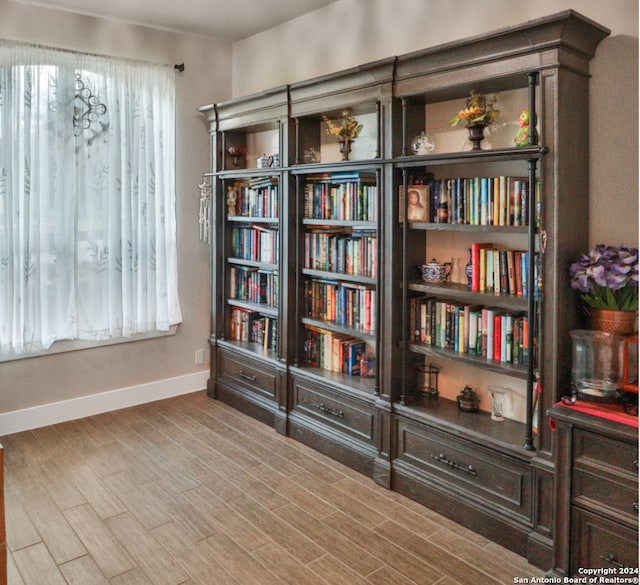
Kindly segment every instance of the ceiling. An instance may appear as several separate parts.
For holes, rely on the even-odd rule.
[[[202,34],[229,41],[236,41],[250,36],[332,3],[337,0],[87,0],[18,0],[19,2],[68,11],[86,15],[112,18],[132,23],[169,30]]]

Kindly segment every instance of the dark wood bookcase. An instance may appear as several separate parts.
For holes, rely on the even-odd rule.
[[[212,292],[210,396],[224,401],[287,434],[516,551],[541,568],[551,568],[553,544],[553,442],[545,414],[568,386],[571,360],[569,331],[578,326],[580,318],[566,274],[570,263],[588,244],[589,161],[588,156],[589,62],[608,30],[570,10],[484,35],[383,60],[200,109],[209,122],[211,138],[212,228],[211,246]],[[500,226],[486,219],[470,222],[460,209],[452,219],[410,221],[401,196],[411,185],[489,177],[517,177],[527,192],[523,220]],[[415,336],[413,312],[418,298],[477,311],[492,307],[518,320],[518,340],[526,339],[526,359],[505,354],[494,360],[459,347],[442,347]],[[422,282],[417,267],[433,259],[468,258],[468,248],[481,243],[526,254],[524,288],[518,294],[469,290],[465,284]],[[498,95],[505,108],[480,151],[471,151],[463,129],[451,132],[448,121],[472,90]],[[229,213],[228,189],[263,183],[277,188],[277,215],[251,216]],[[335,140],[326,134],[323,118],[336,118],[347,109],[364,125],[348,160],[341,160]],[[277,305],[238,297],[238,273],[276,274]],[[239,234],[269,233],[279,244],[274,258],[239,256],[235,247]],[[273,345],[237,338],[237,317],[247,314],[275,326],[278,338]],[[514,386],[506,421],[491,420],[489,385]],[[519,112],[526,108],[537,121],[537,133],[524,148],[513,145]],[[432,364],[439,368],[438,399],[420,393],[420,372]],[[481,412],[463,412],[455,398],[467,383],[481,394]],[[347,190],[360,207],[342,206],[340,212],[315,199]],[[429,154],[413,154],[411,141],[424,130],[436,143]],[[279,167],[255,168],[265,142],[267,155],[279,154]],[[228,152],[230,145],[248,150],[237,162]],[[349,246],[357,246],[358,257],[343,252]]]

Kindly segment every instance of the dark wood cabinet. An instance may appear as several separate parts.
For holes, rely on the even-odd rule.
[[[4,473],[3,450],[2,444],[0,447],[0,585],[7,585],[7,548],[6,537],[5,516],[4,493]]]
[[[556,404],[549,413],[555,428],[556,441],[555,512],[554,572],[561,575],[575,575],[580,567],[619,569],[638,566],[638,427],[602,418],[596,408],[592,414]]]
[[[209,122],[211,141],[212,227],[211,239],[212,314],[210,394],[293,437],[509,547],[545,569],[552,565],[555,462],[546,415],[570,374],[569,330],[579,327],[580,317],[565,273],[569,263],[588,247],[588,125],[575,122],[589,119],[589,62],[608,30],[570,10],[485,35],[383,60],[200,109]],[[478,310],[491,307],[528,322],[527,357],[489,359],[477,353],[427,344],[413,333],[414,301],[421,297]],[[411,184],[486,178],[516,177],[528,194],[522,218],[507,225],[491,221],[448,221],[443,214],[410,222],[404,196]],[[436,257],[440,263],[458,257],[465,264],[473,244],[489,244],[528,255],[528,287],[510,294],[470,290],[463,284],[423,282],[417,268]],[[501,95],[503,110],[498,124],[479,150],[470,150],[464,127],[452,132],[448,122],[472,91]],[[228,190],[253,186],[264,180],[277,186],[277,215],[230,212]],[[237,294],[237,274],[258,271],[277,274],[277,304]],[[337,119],[347,110],[364,126],[348,157],[341,157],[335,137],[326,135],[326,120]],[[250,321],[263,319],[278,330],[274,345],[238,336],[237,320],[248,313]],[[237,251],[238,237],[255,238],[268,231],[279,252],[271,258],[244,256]],[[420,369],[431,364],[440,369],[439,399],[424,399],[416,391]],[[527,108],[537,122],[536,138],[523,147],[513,145],[518,116]],[[490,418],[490,385],[509,386],[506,420],[498,422]],[[480,413],[460,412],[455,397],[467,383],[475,387],[481,398]],[[434,150],[414,153],[411,142],[424,131],[435,141]],[[591,469],[584,469],[582,499],[593,499]],[[279,166],[266,168],[256,161],[264,154],[279,154]],[[357,245],[362,258],[348,251],[348,270],[336,251]],[[230,146],[248,154],[234,159]]]

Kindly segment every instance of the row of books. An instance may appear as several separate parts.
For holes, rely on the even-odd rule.
[[[304,267],[312,269],[369,277],[376,277],[378,268],[377,241],[376,231],[354,231],[350,234],[340,233],[333,233],[329,230],[305,232],[304,239]]]
[[[362,367],[363,360],[370,361],[366,353],[367,348],[365,342],[356,338],[307,325],[305,329],[304,358],[307,365],[334,372],[342,373],[353,376],[368,375],[369,367]]]
[[[304,192],[304,218],[309,219],[341,220],[354,221],[376,221],[378,216],[378,189],[375,175],[368,173],[334,173],[332,174],[311,175],[307,177]]]
[[[412,340],[422,344],[448,350],[455,353],[481,357],[496,362],[526,365],[530,357],[529,344],[529,318],[522,312],[513,312],[495,307],[472,306],[431,297],[421,297],[410,300],[410,324]]]
[[[333,323],[337,325],[370,334],[374,333],[376,326],[376,291],[363,285],[322,279],[307,279],[304,284],[305,312],[308,317]]]
[[[230,329],[229,336],[231,340],[257,343],[266,350],[276,350],[277,346],[278,324],[277,319],[262,315],[258,312],[252,311],[242,308],[234,308],[231,312]]]
[[[230,266],[229,277],[230,298],[246,301],[258,304],[264,304],[274,307],[278,307],[279,291],[279,277],[277,272],[250,267],[242,266]]]
[[[276,179],[268,178],[259,178],[245,183],[238,183],[228,186],[227,193],[228,215],[233,216],[255,217],[266,218],[277,218],[279,211],[279,186]]]
[[[408,221],[423,221],[435,223],[505,226],[527,226],[529,222],[529,214],[530,186],[527,177],[501,176],[491,177],[455,178],[433,179],[422,185],[409,185]],[[536,211],[536,225],[539,225],[540,181],[535,182]],[[404,206],[403,196],[401,191],[400,203]],[[405,210],[400,210],[401,219]],[[419,196],[420,203],[415,202]]]
[[[471,290],[475,292],[491,292],[522,297],[527,297],[529,288],[529,271],[530,253],[527,251],[495,248],[492,243],[483,243],[473,242],[471,248]],[[540,291],[542,274],[539,254],[534,252],[534,279],[533,284],[534,296]]]
[[[231,231],[231,243],[233,256],[241,259],[276,264],[279,257],[279,233],[277,229],[266,228],[256,225],[249,227],[234,227]]]

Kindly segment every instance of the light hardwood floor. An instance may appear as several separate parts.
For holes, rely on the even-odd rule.
[[[198,392],[175,398],[0,438],[5,448],[5,476],[9,585],[492,585],[514,583],[514,577],[544,576],[523,558],[458,525],[301,444]]]

